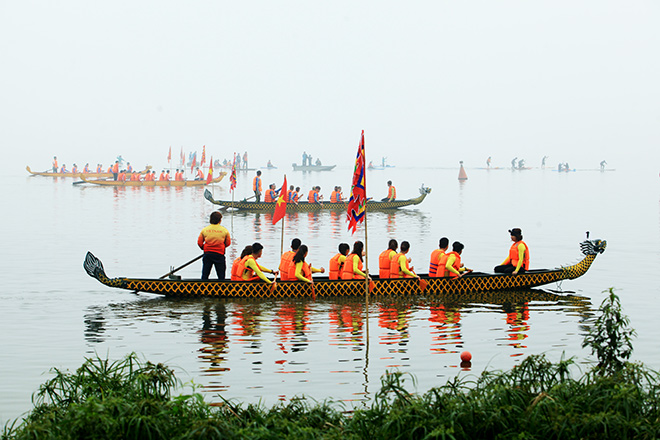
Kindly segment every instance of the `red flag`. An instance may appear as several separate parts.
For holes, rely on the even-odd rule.
[[[213,170],[213,161],[212,156],[211,156],[209,165],[208,174],[206,182],[208,184],[210,184],[212,180]]]
[[[204,144],[203,149],[201,159],[200,165],[202,166],[204,165],[206,160],[205,150],[205,146]]]
[[[183,147],[181,147],[180,160],[181,169],[185,167],[185,155],[183,149]]]
[[[273,215],[272,224],[276,223],[283,218],[286,212],[286,191],[287,185],[286,174],[284,177],[284,182],[282,187],[280,190],[278,198]]]
[[[357,154],[352,182],[351,195],[347,208],[347,213],[348,229],[352,234],[355,233],[358,223],[363,222],[366,214],[366,189],[365,166],[365,157],[364,130],[362,130],[361,138]]]
[[[236,187],[237,182],[236,165],[236,153],[234,153],[234,158],[233,162],[229,179],[230,181],[230,190],[234,190]]]
[[[196,165],[196,151],[193,155],[193,157],[191,165],[191,173],[193,173]]]
[[[167,156],[168,164],[171,160],[171,145],[169,148],[168,157]]]

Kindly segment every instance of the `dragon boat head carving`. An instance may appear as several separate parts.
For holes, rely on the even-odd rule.
[[[430,193],[432,189],[424,186],[424,184],[423,183],[419,189],[420,195],[426,195]]]
[[[84,269],[90,277],[95,278],[99,280],[103,277],[107,278],[101,261],[90,252],[87,252],[83,265]]]
[[[583,241],[580,245],[581,250],[584,255],[596,255],[605,251],[607,244],[606,240],[596,239],[588,240]]]

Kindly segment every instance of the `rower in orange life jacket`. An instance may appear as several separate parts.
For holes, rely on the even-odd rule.
[[[295,279],[295,273],[289,273],[290,265],[294,256],[301,245],[301,240],[297,238],[294,238],[291,243],[291,251],[284,252],[281,257],[279,268],[280,274],[280,279],[283,281],[289,281]]]
[[[197,167],[197,171],[196,175],[195,180],[204,180],[204,176],[203,171],[198,168],[200,167]]]
[[[341,187],[339,186],[335,186],[333,191],[331,195],[330,201],[333,203],[339,203],[343,202],[343,196],[341,192]]]
[[[253,253],[252,246],[248,245],[242,251],[240,256],[233,261],[231,271],[231,281],[239,281],[241,280],[240,276],[238,272],[238,268],[240,263],[243,258]]]
[[[260,202],[261,200],[262,186],[261,172],[262,171],[258,170],[253,180],[253,189],[255,196],[255,200],[256,202]]]
[[[418,278],[418,276],[413,272],[413,268],[409,267],[409,263],[408,259],[406,255],[410,248],[410,243],[404,240],[401,244],[401,252],[394,257],[391,261],[390,268],[390,278]]]
[[[96,169],[96,173],[102,173],[102,165],[100,164],[98,164]]]
[[[74,163],[73,166],[72,171],[70,172],[74,173],[78,173],[78,169],[77,164]]]
[[[161,181],[166,181],[166,175],[164,170],[162,170],[158,180]]]
[[[140,174],[138,173],[132,173],[130,179],[130,181],[140,181]]]
[[[394,239],[391,239],[388,244],[388,249],[382,252],[379,256],[379,278],[383,279],[390,278],[390,268],[392,259],[394,259],[397,254],[396,250],[398,246],[398,242]]]
[[[58,164],[57,157],[55,156],[53,157],[52,166],[52,171],[53,173],[57,173],[58,171]]]
[[[290,201],[295,204],[298,204],[300,193],[300,187],[296,187],[290,197]]]
[[[91,172],[89,168],[89,164],[87,163],[84,168],[82,172],[85,173],[89,173]]]
[[[355,241],[352,253],[347,256],[341,274],[341,279],[345,280],[358,279],[364,279],[368,275],[361,270],[363,269],[362,256],[364,248],[364,244],[360,241]]]
[[[387,183],[388,187],[388,192],[387,197],[382,199],[381,201],[392,201],[396,200],[396,188],[392,185],[392,181],[388,181]]]
[[[526,272],[529,268],[529,248],[523,240],[522,232],[520,228],[514,228],[509,231],[513,243],[510,247],[509,254],[502,264],[494,268],[494,273],[500,273],[517,274]]]
[[[459,242],[454,242],[452,245],[452,251],[446,254],[440,261],[438,268],[438,277],[461,278],[464,274],[472,272],[472,270],[464,267],[461,262],[461,255],[464,245]]]
[[[321,202],[321,196],[319,195],[320,191],[320,186],[317,186],[312,188],[308,194],[308,202],[311,203],[320,204]]]
[[[429,273],[429,277],[438,277],[438,269],[439,263],[442,257],[446,254],[449,242],[447,237],[442,237],[439,242],[439,248],[434,250],[431,255],[430,260]]]
[[[133,168],[130,164],[130,162],[127,162],[127,167],[126,171],[127,173],[131,173],[133,172]]]
[[[292,265],[289,270],[294,269],[295,278],[296,280],[311,283],[313,282],[312,277],[312,273],[324,273],[326,269],[322,268],[318,269],[313,267],[308,263],[305,262],[305,258],[308,253],[308,247],[302,244],[292,259]]]
[[[340,275],[346,260],[346,256],[347,256],[350,249],[349,245],[346,243],[340,243],[338,247],[338,253],[330,259],[329,266],[329,280],[335,280],[340,279]]]
[[[66,171],[66,166],[67,165],[63,164],[60,170],[60,173],[68,173],[67,169]]]
[[[155,179],[155,172],[153,171],[151,172],[147,171],[146,175],[144,180],[147,181],[154,181]]]
[[[271,203],[276,201],[278,197],[277,193],[279,192],[275,189],[275,184],[270,184],[268,190],[266,190],[265,198],[264,202]]]
[[[239,263],[237,270],[237,272],[240,276],[241,281],[251,281],[259,279],[270,284],[274,282],[266,277],[263,272],[268,272],[277,276],[279,272],[276,270],[270,270],[258,264],[256,260],[261,257],[263,250],[263,246],[257,242],[252,245],[253,253],[244,257]]]
[[[125,170],[121,170],[121,171],[118,175],[117,181],[126,181],[126,175]]]

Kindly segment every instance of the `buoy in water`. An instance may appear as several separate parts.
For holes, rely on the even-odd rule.
[[[468,351],[463,351],[460,355],[461,361],[466,362],[470,362],[472,357],[470,352]]]
[[[460,161],[460,169],[458,177],[458,180],[468,180],[467,175],[463,166],[463,161]]]

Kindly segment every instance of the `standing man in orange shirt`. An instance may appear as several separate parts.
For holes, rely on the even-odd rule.
[[[225,280],[226,265],[225,252],[226,247],[231,246],[231,240],[229,232],[225,227],[220,225],[222,214],[217,211],[213,211],[210,216],[210,225],[202,229],[198,238],[198,245],[204,252],[202,260],[202,280],[208,280],[212,268],[214,266],[219,280]]]
[[[260,202],[261,198],[262,188],[262,183],[261,172],[262,171],[258,170],[253,180],[253,189],[255,196],[255,200],[256,202]]]

